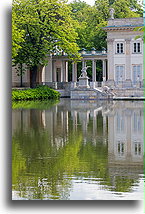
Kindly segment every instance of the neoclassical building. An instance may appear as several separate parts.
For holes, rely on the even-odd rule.
[[[81,54],[82,68],[86,66],[87,62],[91,60],[92,70],[92,77],[89,82],[90,87],[93,88],[101,87],[106,85],[107,86],[116,93],[124,94],[126,96],[131,96],[132,91],[138,89],[138,95],[143,97],[143,79],[144,81],[143,72],[143,32],[139,31],[136,27],[142,27],[144,21],[142,17],[136,18],[132,18],[114,19],[112,16],[108,21],[108,25],[103,28],[107,33],[107,52],[105,49],[99,52],[92,48],[93,49],[89,52],[82,50]],[[40,84],[47,85],[53,88],[58,89],[64,90],[67,96],[69,97],[70,89],[78,86],[78,77],[79,79],[77,64],[78,63],[72,62],[72,72],[69,73],[68,64],[70,61],[66,53],[59,54],[61,53],[48,56],[48,65],[40,69],[39,74],[37,78],[37,83]],[[13,67],[12,78],[12,86],[14,87],[25,86],[30,87],[30,72],[26,71],[22,77],[17,75]],[[102,69],[101,73],[102,77],[102,83],[96,81],[96,65],[98,61],[102,61]],[[71,78],[69,75],[71,74]],[[126,95],[123,93],[127,93]]]
[[[143,18],[126,18],[124,19],[110,19],[108,22],[108,26],[103,29],[107,31],[107,49],[108,71],[108,85],[112,86],[129,87],[142,87],[143,85],[143,33],[135,28],[143,26]]]

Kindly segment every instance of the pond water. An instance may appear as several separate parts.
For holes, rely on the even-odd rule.
[[[38,102],[23,102],[13,103],[12,118],[12,199],[15,200],[136,200],[143,199],[143,182],[144,178],[143,169],[143,136],[144,114],[143,109],[144,105],[142,101],[134,102],[124,101],[76,101],[68,99],[61,99],[60,102],[55,103],[47,101]]]

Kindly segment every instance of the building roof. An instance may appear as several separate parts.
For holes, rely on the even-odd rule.
[[[129,24],[131,25],[119,25],[107,26],[103,28],[115,28],[120,27],[118,28],[123,27],[135,27],[133,28],[137,27],[141,27],[145,25],[141,24],[133,25]]]
[[[107,31],[108,30],[125,30],[129,29],[131,30],[137,27],[142,27],[144,26],[144,22],[143,17],[137,17],[133,18],[129,18],[111,19],[108,20],[108,25],[105,27],[102,28]]]

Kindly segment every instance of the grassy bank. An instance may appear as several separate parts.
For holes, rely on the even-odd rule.
[[[52,100],[50,99],[56,100],[60,98],[60,93],[52,89],[51,89],[47,86],[39,86],[39,87],[32,89],[26,89],[22,90],[14,89],[12,91],[12,101],[27,100]]]
[[[34,100],[28,101],[30,100],[26,101],[13,101],[12,104],[12,109],[37,109],[42,110],[49,109],[55,105],[59,103],[59,100],[54,100],[50,99],[52,100]]]

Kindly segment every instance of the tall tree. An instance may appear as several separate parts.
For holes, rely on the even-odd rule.
[[[35,87],[36,83],[36,79],[39,66],[43,66],[47,64],[47,60],[46,59],[47,55],[55,51],[59,51],[64,50],[71,58],[72,54],[75,59],[79,57],[78,51],[79,49],[76,43],[77,34],[74,27],[78,23],[72,19],[70,15],[70,10],[68,6],[64,0],[13,0],[13,8],[12,12],[16,14],[17,18],[18,28],[25,31],[24,40],[21,44],[21,48],[18,52],[17,56],[14,59],[15,64],[24,63],[30,68],[32,80],[31,78],[31,88]]]
[[[133,1],[129,0],[131,1],[121,0],[117,0],[119,1],[115,1],[112,5],[112,6],[115,10],[115,18],[123,18],[138,17],[140,16],[141,6],[140,6],[137,3],[135,6],[135,2],[133,5]],[[140,8],[140,9],[139,11],[139,6]],[[138,10],[137,8],[138,5]]]
[[[124,2],[127,4],[128,4],[130,9],[134,11],[141,16],[142,16],[143,10],[143,0],[138,1],[140,0],[129,0]],[[109,0],[109,4],[110,6],[117,3],[117,2],[121,2],[119,1],[113,0]]]
[[[94,6],[91,6],[82,1],[78,0],[74,0],[70,5],[72,9],[73,18],[79,22],[79,27],[77,27],[77,31],[79,36],[77,41],[80,48],[85,48],[90,50],[94,46],[97,50],[101,50],[102,47],[106,47],[106,34],[102,29],[102,27],[106,26],[108,18],[110,17],[109,10],[112,6],[115,10],[115,18],[122,18],[135,17],[142,16],[142,8],[140,4],[139,4],[137,0],[127,0],[129,1],[123,0],[96,0]]]
[[[16,14],[13,10],[12,19],[12,58],[16,57],[18,53],[18,52],[21,47],[20,43],[24,41],[24,37],[23,39],[24,34],[24,30],[22,30],[18,29],[17,22]]]
[[[104,47],[104,41],[105,39],[100,40],[100,34],[104,39],[106,35],[106,34],[102,29],[101,31],[101,27],[105,26],[108,23],[104,23],[101,16],[100,17],[100,13],[97,13],[96,6],[91,6],[84,2],[81,2],[80,0],[76,0],[69,4],[71,5],[73,18],[79,22],[79,27],[77,26],[78,39],[77,42],[80,48],[85,48],[89,50],[93,47],[94,47],[98,50],[100,50],[103,45]],[[100,24],[102,20],[103,24],[100,25]],[[101,17],[101,21],[100,19]]]

